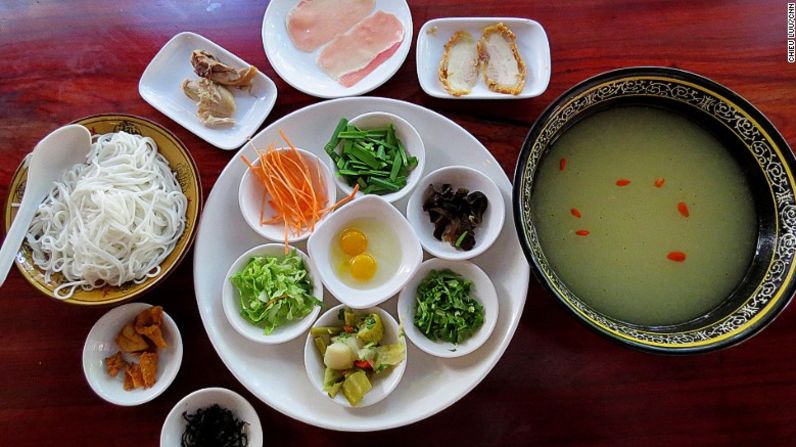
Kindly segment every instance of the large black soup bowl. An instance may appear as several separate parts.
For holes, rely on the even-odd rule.
[[[532,127],[523,145],[514,176],[513,204],[516,227],[525,253],[542,284],[581,321],[603,335],[636,348],[660,353],[681,354],[709,351],[733,345],[759,332],[785,308],[793,295],[796,246],[796,204],[794,198],[794,157],[787,143],[767,118],[746,100],[722,85],[690,72],[662,67],[637,67],[611,71],[587,80],[570,89],[550,105]],[[532,200],[535,176],[543,158],[561,135],[584,118],[607,109],[632,105],[662,108],[683,115],[705,128],[720,140],[740,165],[753,192],[758,220],[758,234],[756,252],[742,281],[722,303],[705,314],[686,322],[665,326],[643,326],[619,320],[597,312],[576,296],[558,276],[547,260],[537,235]]]

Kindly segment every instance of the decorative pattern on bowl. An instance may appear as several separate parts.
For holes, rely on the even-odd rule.
[[[692,353],[727,347],[746,339],[763,329],[789,302],[793,294],[796,247],[796,207],[794,197],[796,186],[793,175],[794,157],[787,143],[766,117],[747,101],[732,91],[708,79],[686,71],[660,67],[637,67],[608,72],[582,82],[566,92],[548,107],[532,128],[525,140],[515,173],[513,192],[516,224],[523,249],[547,288],[580,319],[599,332],[611,338],[645,350],[669,353]],[[531,200],[535,173],[544,154],[564,131],[589,114],[616,103],[652,104],[700,115],[736,140],[738,147],[745,147],[756,162],[771,195],[769,216],[759,216],[770,224],[762,226],[756,257],[769,256],[758,261],[767,265],[749,294],[732,306],[722,306],[723,315],[706,315],[680,325],[660,327],[643,327],[614,319],[597,312],[577,298],[558,277],[544,255],[533,223]],[[770,250],[760,250],[767,243],[771,244]]]

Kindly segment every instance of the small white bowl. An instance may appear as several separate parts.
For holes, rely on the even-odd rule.
[[[434,256],[442,259],[457,260],[471,259],[483,253],[493,244],[500,234],[505,220],[505,202],[500,190],[491,179],[482,173],[472,168],[461,166],[449,166],[432,172],[423,178],[409,200],[407,207],[407,217],[424,249]],[[483,217],[482,222],[476,229],[476,243],[472,250],[466,251],[457,249],[448,242],[435,239],[433,235],[434,227],[427,212],[423,211],[423,205],[424,197],[428,188],[431,184],[438,186],[445,184],[451,184],[453,188],[466,188],[471,192],[480,191],[488,198],[488,205]]]
[[[248,424],[246,428],[248,439],[248,447],[263,447],[263,430],[257,413],[250,403],[243,397],[233,391],[223,388],[205,388],[190,393],[178,402],[167,415],[161,430],[160,447],[173,447],[181,445],[182,435],[188,424],[182,416],[184,412],[190,414],[201,408],[205,408],[216,404],[231,411],[240,420],[244,421]]]
[[[484,271],[474,264],[468,261],[452,261],[432,258],[422,264],[412,279],[400,293],[397,306],[398,315],[406,336],[420,349],[427,353],[438,357],[449,358],[464,356],[478,349],[488,339],[495,327],[499,313],[499,309],[496,291],[494,285]],[[455,272],[472,282],[471,296],[482,304],[484,308],[484,322],[477,332],[460,344],[455,344],[448,342],[429,340],[414,324],[416,294],[419,283],[433,270],[446,270]]]
[[[386,398],[398,385],[402,378],[406,368],[408,353],[406,358],[400,363],[380,375],[372,376],[372,388],[355,407],[351,405],[340,391],[332,401],[342,406],[351,408],[360,408],[372,405]],[[314,342],[313,336],[308,334],[304,350],[304,358],[305,368],[310,381],[326,400],[330,398],[323,389],[323,382],[325,367],[323,360]],[[384,326],[384,337],[380,345],[398,343],[405,343],[405,339],[401,334],[401,329],[397,321],[386,311],[377,307],[354,311],[359,314],[372,313],[379,313]],[[346,306],[341,304],[327,311],[319,318],[314,326],[342,326],[343,322],[338,319],[338,312]]]
[[[179,329],[171,317],[164,310],[163,315],[163,335],[168,347],[158,350],[158,371],[156,383],[149,389],[140,388],[126,392],[123,387],[124,371],[120,371],[115,378],[107,375],[103,359],[116,353],[119,349],[114,339],[126,324],[132,322],[140,312],[153,306],[143,303],[131,303],[114,308],[102,316],[91,329],[84,345],[82,359],[84,373],[92,390],[103,399],[111,403],[122,406],[135,406],[152,400],[164,392],[174,380],[180,367],[183,354],[183,346]],[[132,356],[127,360],[133,360]]]
[[[274,329],[271,334],[266,335],[261,327],[256,326],[245,319],[240,313],[239,295],[237,289],[230,281],[230,277],[242,270],[251,258],[257,256],[272,256],[285,257],[284,244],[272,243],[254,247],[242,254],[232,265],[227,272],[223,286],[221,298],[225,315],[232,326],[240,335],[254,342],[265,344],[279,344],[292,340],[307,331],[320,313],[321,306],[317,306],[306,316],[302,319],[287,323]],[[304,261],[309,273],[313,286],[313,295],[323,303],[323,287],[317,270],[312,260],[303,252],[297,248],[291,246]]]
[[[385,112],[370,112],[353,117],[348,123],[354,125],[363,130],[367,130],[386,126],[392,123],[395,129],[396,137],[403,143],[408,156],[415,156],[418,162],[417,166],[411,171],[407,179],[407,184],[401,190],[379,196],[392,203],[404,197],[412,191],[422,176],[425,164],[425,147],[420,135],[413,125],[397,115]],[[334,181],[343,193],[347,196],[353,192],[353,187],[349,186],[341,176],[337,175],[337,167],[329,157],[329,166],[334,175]],[[362,197],[366,195],[359,191],[355,197]]]
[[[496,17],[456,17],[434,19],[425,23],[419,31],[416,49],[417,75],[422,89],[430,96],[449,99],[523,99],[541,95],[548,88],[551,72],[551,64],[550,47],[545,30],[538,22],[524,18]],[[480,38],[484,27],[501,22],[510,28],[517,38],[516,43],[527,70],[524,88],[519,95],[504,94],[489,90],[484,82],[482,72],[470,95],[453,96],[444,89],[438,78],[439,65],[443,55],[445,45],[453,34],[458,31],[465,31],[470,33],[476,42]]]
[[[397,209],[379,196],[364,196],[343,206],[330,216],[310,237],[307,245],[309,254],[318,269],[322,281],[331,294],[344,304],[353,309],[363,309],[375,306],[385,301],[397,293],[411,278],[414,272],[421,263],[423,254],[421,246],[409,223]],[[378,220],[394,231],[401,249],[400,260],[396,271],[388,281],[383,284],[370,288],[355,288],[345,284],[336,274],[331,257],[331,246],[337,242],[336,237],[351,221],[364,218]]]
[[[262,198],[265,189],[256,176],[247,168],[241,180],[238,193],[239,207],[246,223],[256,232],[268,240],[278,242],[284,242],[284,233],[285,229],[283,224],[260,224],[260,212],[262,204]],[[336,194],[335,184],[331,173],[326,165],[315,155],[305,150],[297,149],[306,161],[317,165],[319,173],[327,192],[327,199],[324,208],[335,204]],[[297,235],[291,231],[288,236],[288,243],[302,241],[309,237],[312,231],[305,231]],[[274,209],[266,202],[264,215],[266,219],[274,215]],[[249,160],[257,167],[260,163],[259,159]],[[285,147],[275,150],[287,150]]]

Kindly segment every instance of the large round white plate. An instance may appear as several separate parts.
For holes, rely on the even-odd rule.
[[[404,39],[395,53],[364,78],[351,87],[344,87],[321,70],[316,63],[317,57],[323,47],[311,52],[304,52],[296,48],[288,35],[286,27],[286,17],[289,12],[300,0],[271,0],[265,12],[262,29],[263,44],[267,59],[279,76],[293,87],[307,94],[322,98],[334,98],[361,95],[381,86],[394,75],[406,59],[412,43],[413,35],[413,25],[411,13],[406,0],[376,0],[373,12],[380,10],[394,14],[404,26]]]
[[[245,222],[238,207],[237,190],[246,165],[235,156],[220,175],[206,203],[199,227],[194,256],[194,282],[198,307],[207,333],[222,360],[238,380],[256,396],[275,409],[291,417],[319,427],[349,431],[370,431],[403,426],[428,417],[453,404],[477,385],[497,363],[512,338],[523,310],[529,281],[529,266],[521,250],[511,213],[511,184],[500,166],[484,146],[465,130],[441,115],[416,105],[391,99],[364,97],[325,101],[294,112],[275,122],[256,135],[252,141],[256,147],[266,147],[268,143],[277,141],[280,128],[297,146],[323,155],[323,147],[341,117],[352,117],[365,112],[379,110],[399,115],[414,125],[424,139],[427,149],[426,172],[451,164],[466,165],[480,170],[496,181],[502,193],[507,214],[502,234],[488,251],[472,260],[484,270],[494,282],[500,302],[499,316],[493,334],[481,348],[466,356],[453,359],[443,359],[431,356],[411,345],[408,352],[409,360],[403,381],[385,401],[363,409],[346,409],[319,394],[305,374],[303,363],[303,337],[277,346],[260,345],[241,337],[230,325],[224,315],[220,298],[226,271],[240,254],[263,241]],[[397,299],[393,297],[382,306],[395,316]],[[338,303],[327,292],[323,308],[329,308]],[[247,144],[240,152],[250,157],[254,154],[253,148]],[[403,213],[408,197],[395,203]]]

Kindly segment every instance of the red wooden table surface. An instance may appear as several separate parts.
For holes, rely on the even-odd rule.
[[[256,406],[264,427],[266,445],[416,444],[421,445],[558,445],[707,446],[796,445],[796,309],[789,308],[763,333],[736,348],[694,357],[663,357],[636,352],[603,339],[578,323],[532,280],[524,312],[513,341],[493,372],[471,393],[444,412],[411,426],[379,433],[350,435],[317,429],[283,416],[249,394],[224,367],[206,336],[195,303],[190,255],[172,277],[142,301],[164,305],[179,325],[186,348],[178,378],[162,396],[147,404],[129,409],[108,404],[91,392],[81,370],[81,349],[90,327],[107,309],[79,308],[44,299],[14,270],[0,292],[0,446],[81,445],[130,446],[157,445],[161,424],[171,407],[188,392],[207,386],[225,386],[243,394]],[[409,0],[416,31],[428,19],[450,16],[522,16],[540,21],[548,32],[552,55],[552,79],[542,97],[516,101],[459,101],[432,99],[420,90],[415,71],[414,48],[398,73],[372,95],[404,99],[441,112],[469,130],[489,148],[510,176],[526,131],[547,104],[571,85],[605,70],[632,65],[670,65],[704,74],[745,96],[773,121],[791,145],[796,145],[796,65],[787,64],[787,3],[783,1],[692,1],[598,0],[562,2],[512,0]],[[139,1],[59,0],[1,0],[0,9],[0,195],[5,199],[12,173],[25,154],[48,132],[76,118],[102,112],[126,112],[150,118],[172,130],[190,149],[199,166],[206,195],[233,152],[218,151],[147,105],[136,92],[139,76],[159,48],[176,33],[187,30],[205,35],[257,66],[278,84],[279,98],[266,123],[318,100],[292,89],[276,75],[265,58],[259,31],[267,1],[223,0]]]

